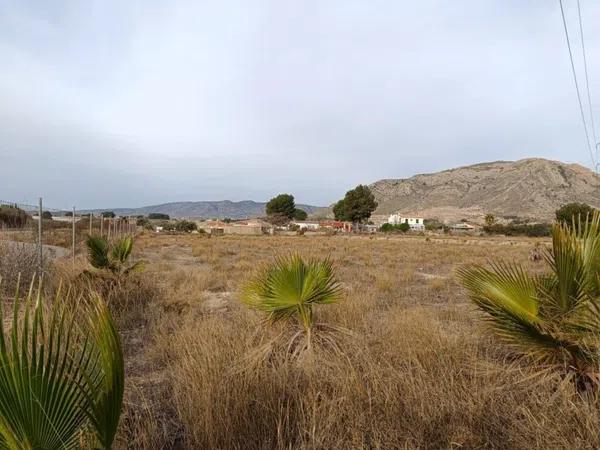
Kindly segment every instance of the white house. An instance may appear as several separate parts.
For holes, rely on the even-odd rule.
[[[298,220],[290,222],[290,225],[294,225],[301,229],[314,231],[319,229],[321,227],[319,222],[315,221],[301,221]]]
[[[424,224],[424,219],[419,217],[403,217],[398,213],[388,216],[388,223],[396,225],[404,223],[408,224],[412,230],[417,230],[421,231],[425,229]]]

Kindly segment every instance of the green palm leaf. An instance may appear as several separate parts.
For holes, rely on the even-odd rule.
[[[92,266],[99,269],[106,269],[110,267],[109,254],[109,246],[108,242],[105,238],[98,236],[88,236],[86,241],[86,245],[88,250],[88,258]]]
[[[299,255],[295,254],[288,257],[276,259],[275,263],[262,270],[257,277],[248,283],[243,290],[242,301],[252,308],[265,312],[270,322],[297,316],[306,329],[312,327],[312,307],[317,304],[325,304],[337,301],[341,293],[341,287],[335,278],[331,260],[312,260],[305,262]]]
[[[75,298],[68,292],[64,295],[59,288],[47,313],[41,281],[34,296],[32,283],[29,293],[22,297],[17,289],[14,301],[11,325],[7,327],[0,301],[0,321],[2,328],[0,335],[0,447],[12,449],[59,449],[78,448],[89,427],[95,431],[102,449],[111,447],[121,409],[124,374],[122,367],[122,353],[112,319],[106,307],[98,297],[87,303]]]
[[[133,247],[133,239],[130,235],[124,237],[118,241],[114,243],[112,250],[112,257],[114,261],[122,265],[126,262],[130,255]]]
[[[527,275],[521,267],[515,264],[494,264],[491,270],[477,266],[458,270],[458,279],[468,290],[472,301],[486,314],[485,319],[490,325],[494,333],[519,354],[529,356],[540,362],[556,364],[576,372],[579,386],[587,386],[590,381],[589,371],[595,370],[600,360],[600,278],[600,213],[595,213],[593,217],[573,222],[572,226],[554,224],[552,235],[552,249],[544,255],[550,269],[549,273],[535,277]]]

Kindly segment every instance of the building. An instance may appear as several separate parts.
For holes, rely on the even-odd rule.
[[[296,226],[301,230],[307,230],[314,231],[318,230],[321,226],[319,222],[315,221],[304,221],[296,220],[290,222],[290,225]]]
[[[405,217],[397,213],[389,216],[387,223],[394,224],[392,225],[397,225],[405,223],[409,225],[412,230],[423,231],[425,228],[424,223],[424,219],[419,217]]]

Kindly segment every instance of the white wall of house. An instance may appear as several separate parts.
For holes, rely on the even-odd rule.
[[[292,221],[291,224],[296,225],[301,229],[313,230],[317,230],[321,227],[320,226],[319,222],[299,221]]]
[[[404,217],[397,213],[389,216],[388,223],[396,225],[406,223],[410,226],[411,229],[420,230],[424,230],[424,219],[419,217]]]

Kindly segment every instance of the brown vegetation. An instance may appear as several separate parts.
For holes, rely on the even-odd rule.
[[[388,448],[592,448],[600,446],[600,403],[593,395],[583,399],[569,382],[554,373],[541,374],[511,359],[506,349],[484,333],[476,312],[454,280],[455,269],[467,263],[486,263],[490,258],[517,261],[534,273],[543,269],[528,258],[535,241],[547,246],[549,241],[528,239],[472,238],[427,240],[423,237],[366,238],[351,236],[313,237],[209,237],[198,235],[170,236],[144,232],[135,242],[133,258],[148,260],[144,273],[112,295],[127,306],[116,313],[124,343],[126,370],[125,410],[118,435],[118,448],[310,449]],[[262,264],[294,251],[305,257],[331,257],[344,293],[338,302],[315,310],[315,321],[336,327],[335,347],[316,344],[302,359],[289,358],[285,346],[278,345],[276,337],[287,332],[286,322],[265,326],[260,313],[251,311],[239,302],[240,290]],[[71,262],[62,263],[60,277],[74,279],[86,264],[77,262],[75,271]],[[256,358],[257,351],[268,352],[267,357]]]

